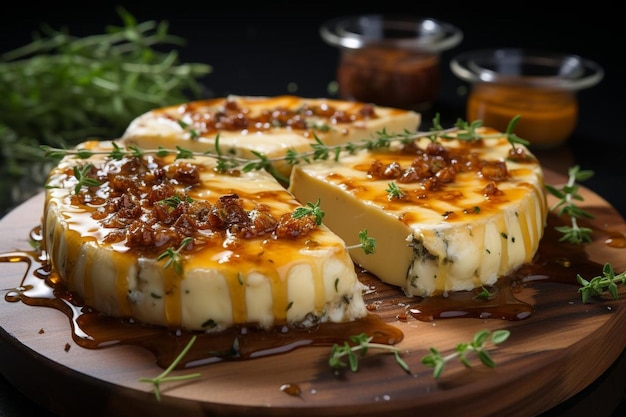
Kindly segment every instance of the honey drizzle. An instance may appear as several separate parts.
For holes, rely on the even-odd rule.
[[[395,327],[388,324],[375,314],[369,314],[364,318],[348,323],[324,323],[313,328],[300,328],[280,326],[267,330],[259,329],[253,326],[235,326],[224,331],[211,333],[181,331],[176,329],[137,323],[132,320],[103,316],[98,312],[84,306],[81,300],[60,283],[57,274],[51,270],[46,254],[33,251],[17,251],[0,254],[0,262],[25,263],[27,267],[19,287],[7,292],[4,297],[6,302],[20,302],[32,306],[42,306],[54,308],[62,312],[69,318],[74,342],[85,348],[95,349],[118,345],[135,345],[143,347],[155,355],[157,365],[163,368],[168,367],[187,344],[193,335],[198,336],[195,343],[179,364],[179,368],[188,368],[222,361],[251,359],[283,353],[305,346],[329,346],[335,343],[344,343],[347,335],[366,333],[373,338],[374,343],[395,344],[403,340],[403,333]],[[31,240],[41,241],[40,227],[31,232]]]
[[[401,304],[407,306],[405,312],[397,313],[386,307],[359,320],[347,323],[324,323],[314,328],[303,329],[281,326],[268,330],[259,329],[253,326],[235,326],[219,333],[188,332],[137,323],[130,320],[103,316],[97,312],[84,306],[82,301],[60,283],[57,275],[51,270],[46,254],[33,251],[19,251],[0,254],[0,262],[24,262],[27,267],[19,287],[7,292],[4,297],[7,302],[22,302],[28,305],[52,307],[62,312],[70,319],[73,340],[82,347],[94,349],[117,345],[134,345],[141,346],[154,354],[158,365],[166,369],[195,334],[197,341],[178,367],[191,367],[228,360],[243,360],[283,353],[305,346],[324,346],[345,342],[347,335],[366,333],[377,343],[394,344],[402,340],[404,336],[401,330],[389,324],[401,317],[412,317],[421,321],[450,318],[495,318],[513,321],[527,319],[535,312],[532,305],[518,299],[516,295],[527,286],[542,283],[577,285],[575,275],[596,276],[602,269],[602,265],[589,260],[582,245],[554,244],[560,236],[554,227],[561,222],[550,213],[544,236],[534,259],[498,281],[493,287],[487,288],[491,295],[487,300],[476,296],[480,290],[452,293],[442,296],[405,298]],[[379,303],[386,293],[392,294],[396,305],[399,298],[397,289],[381,282],[374,276],[357,268],[360,280],[369,287],[377,289],[364,294],[366,303]],[[40,227],[31,230],[31,239],[41,242]],[[610,237],[604,242],[607,246],[614,240],[625,239],[613,233],[606,232]]]

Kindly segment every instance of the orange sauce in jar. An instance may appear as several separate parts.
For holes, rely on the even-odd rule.
[[[520,137],[529,141],[532,148],[543,149],[553,148],[565,142],[575,129],[578,115],[578,104],[574,92],[569,90],[525,85],[520,85],[481,83],[476,83],[472,87],[467,104],[467,121],[482,120],[484,126],[492,127],[504,132],[512,118],[517,115],[521,116],[514,133]]]
[[[355,50],[342,50],[337,73],[337,78],[339,86],[339,94],[343,99],[354,100],[385,106],[417,110],[425,110],[429,108],[437,95],[440,83],[439,62],[439,55],[435,53],[373,46]]]

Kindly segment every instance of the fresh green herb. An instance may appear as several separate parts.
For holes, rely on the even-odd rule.
[[[175,159],[177,160],[180,159],[193,159],[195,154],[191,151],[182,147],[177,145],[176,148],[177,151]]]
[[[196,129],[190,128],[190,125],[183,120],[178,118],[177,122],[181,128],[189,133],[191,139],[197,139],[200,135],[198,131]]]
[[[495,293],[491,293],[488,289],[483,286],[481,286],[481,291],[478,293],[473,297],[474,299],[489,300],[493,298]]]
[[[521,115],[516,115],[509,123],[505,133],[509,142],[514,150],[516,144],[528,145],[531,143],[526,140],[521,138],[514,133],[515,128],[521,118]]]
[[[332,159],[338,161],[343,151],[351,154],[361,150],[374,150],[388,148],[396,141],[405,144],[423,138],[429,138],[434,141],[440,138],[472,141],[490,138],[501,137],[502,133],[486,134],[479,133],[478,129],[481,125],[481,121],[468,123],[459,119],[454,128],[442,129],[436,117],[435,122],[438,130],[427,132],[406,132],[390,134],[384,129],[376,133],[374,138],[332,146],[326,145],[314,134],[314,141],[311,145],[311,151],[299,153],[292,149],[288,149],[285,156],[270,158],[260,152],[252,151],[257,159],[246,159],[233,156],[227,157],[222,153],[219,147],[219,134],[215,139],[215,151],[195,152],[177,146],[175,150],[160,147],[156,150],[144,150],[143,153],[153,153],[160,157],[176,154],[176,158],[192,158],[196,156],[212,156],[218,159],[216,170],[223,172],[241,165],[244,172],[264,169],[284,184],[289,184],[289,178],[284,177],[276,167],[276,163],[285,162],[290,165],[295,165],[300,163]],[[46,156],[53,157],[60,157],[68,155],[74,155],[81,150],[67,149],[61,149],[48,146],[42,146]],[[506,134],[509,141],[512,145],[526,142],[513,134],[512,130],[519,119],[515,118],[510,124]],[[399,198],[403,194],[398,186],[390,184],[388,191],[392,198]],[[99,154],[110,154],[111,158],[118,154],[118,148],[112,152],[98,151]],[[83,151],[83,158],[88,154]]]
[[[159,201],[159,203],[164,204],[172,208],[176,208],[179,204],[183,202],[183,198],[182,200],[178,195],[174,195],[172,196],[167,198]],[[192,198],[188,196],[185,196],[185,201],[188,203],[194,202]]]
[[[356,372],[358,369],[359,353],[361,357],[365,355],[369,349],[378,349],[390,351],[394,354],[396,361],[406,373],[410,373],[410,369],[406,363],[401,357],[398,349],[392,346],[378,343],[371,343],[372,337],[368,337],[364,332],[359,335],[349,337],[350,343],[347,341],[342,345],[334,344],[331,351],[331,355],[329,359],[329,365],[336,370],[347,367],[353,372]],[[348,364],[344,361],[343,357],[347,357]]]
[[[502,136],[502,133],[486,134],[478,133],[477,131],[482,125],[482,121],[480,120],[473,121],[470,123],[459,118],[455,124],[457,130],[455,135],[450,135],[446,133],[441,133],[439,136],[450,139],[455,138],[466,141],[474,141],[489,138],[493,138]],[[521,115],[517,115],[510,120],[504,133],[508,141],[514,150],[516,144],[529,145],[530,142],[516,135],[514,131],[521,118]],[[439,121],[439,117],[438,113],[433,121],[433,125],[436,129],[441,130],[443,129]],[[436,140],[437,136],[438,135],[431,136],[432,140]]]
[[[583,201],[583,197],[579,193],[579,187],[577,182],[583,181],[593,176],[593,171],[587,170],[581,170],[579,166],[575,165],[568,170],[568,181],[560,189],[546,183],[545,187],[550,193],[560,200],[550,208],[551,212],[558,209],[557,214],[560,218],[563,214],[570,216],[571,222],[571,226],[558,226],[554,228],[563,234],[559,241],[564,241],[575,244],[579,244],[591,242],[592,229],[578,226],[578,219],[584,218],[593,219],[593,215],[577,206],[574,201]]]
[[[168,258],[163,268],[166,269],[172,265],[174,269],[178,275],[182,275],[183,271],[183,261],[182,257],[180,253],[193,239],[192,237],[186,237],[179,246],[176,250],[171,247],[168,248],[162,253],[157,257],[157,261]]]
[[[94,186],[95,187],[99,186],[100,182],[94,178],[87,176],[93,167],[93,165],[89,163],[82,166],[83,167],[76,166],[75,165],[73,169],[74,175],[77,180],[77,182],[74,188],[74,193],[78,195],[83,186],[90,187]]]
[[[125,157],[126,153],[124,151],[117,143],[113,142],[112,143],[114,150],[110,153],[110,157],[114,160],[120,161],[121,160]]]
[[[217,157],[217,164],[215,168],[217,172],[224,173],[238,166],[239,164],[231,158],[226,158],[223,154],[220,147],[220,134],[218,133],[215,138],[214,145],[215,149],[215,153]]]
[[[359,232],[359,238],[360,244],[357,245],[347,246],[348,251],[349,250],[357,248],[362,248],[366,255],[373,254],[376,252],[376,246],[377,244],[375,238],[370,237],[369,238],[367,228]]]
[[[472,142],[475,141],[480,140],[482,136],[476,130],[482,126],[482,121],[478,120],[470,122],[461,119],[457,119],[455,125],[458,130],[454,136],[449,135],[445,135],[446,138],[455,138],[464,141]]]
[[[201,97],[200,78],[212,72],[211,66],[199,63],[180,64],[177,48],[184,45],[186,40],[168,33],[168,23],[151,21],[138,23],[134,17],[122,8],[117,8],[118,13],[123,23],[121,27],[107,27],[106,33],[82,37],[71,36],[67,31],[43,27],[31,43],[0,55],[0,91],[5,92],[0,104],[0,152],[12,173],[22,174],[20,161],[41,161],[41,157],[32,152],[32,148],[42,144],[60,148],[70,147],[90,137],[110,138],[119,137],[134,117],[154,108],[186,101],[192,96]]]
[[[159,375],[153,378],[143,377],[138,380],[142,382],[152,383],[157,402],[161,400],[160,385],[166,382],[188,380],[200,377],[201,373],[195,373],[177,376],[168,376],[176,367],[180,361],[181,361],[191,348],[195,342],[197,337],[194,334],[185,347],[172,363]]]
[[[389,182],[388,184],[388,188],[385,190],[388,194],[388,198],[391,199],[399,199],[404,198],[405,194],[399,187],[395,182]]]
[[[244,165],[242,169],[245,172],[250,172],[254,170],[259,170],[263,169],[270,173],[275,178],[281,182],[287,184],[289,183],[289,178],[283,176],[276,168],[274,164],[277,160],[275,159],[271,159],[261,153],[254,151],[250,151],[258,158],[256,161],[252,161]]]
[[[472,341],[468,343],[461,343],[457,345],[454,352],[444,357],[441,352],[432,346],[430,349],[430,353],[422,358],[422,364],[434,368],[433,373],[434,378],[438,379],[444,371],[446,363],[453,359],[458,358],[467,368],[472,367],[467,355],[472,352],[475,352],[483,364],[491,368],[495,367],[495,363],[486,347],[490,334],[491,334],[490,342],[495,345],[502,343],[507,339],[511,333],[507,330],[497,330],[492,333],[486,329],[477,332],[474,336]]]
[[[616,300],[619,298],[617,284],[621,283],[622,285],[626,284],[626,271],[616,275],[611,263],[605,263],[603,267],[602,275],[595,277],[588,281],[579,274],[577,276],[577,280],[581,285],[578,291],[581,293],[582,298],[582,302],[586,304],[590,302],[591,297],[601,297],[607,289],[611,296]]]
[[[292,218],[301,218],[307,216],[315,216],[317,226],[322,224],[322,220],[325,214],[320,208],[320,199],[315,203],[308,202],[306,206],[298,207],[292,214]]]

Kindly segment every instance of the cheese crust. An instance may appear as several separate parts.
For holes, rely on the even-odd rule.
[[[377,253],[368,256],[355,250],[352,254],[353,260],[385,282],[401,287],[409,296],[428,296],[455,291],[464,291],[495,283],[498,278],[531,261],[543,234],[547,213],[542,170],[536,158],[522,145],[516,145],[518,156],[512,155],[512,147],[503,135],[498,137],[497,132],[483,128],[483,132],[497,137],[470,142],[454,139],[440,139],[438,145],[425,138],[406,149],[397,144],[389,148],[360,151],[352,154],[342,154],[338,160],[332,159],[294,166],[289,189],[301,201],[319,197],[326,214],[324,222],[350,245],[358,232],[365,229],[377,242]]]
[[[111,158],[113,143],[92,141],[78,146],[95,154],[84,161],[68,155],[49,173],[43,222],[44,247],[55,272],[69,290],[78,294],[87,305],[109,316],[130,318],[144,323],[188,330],[217,331],[236,325],[253,325],[265,328],[282,325],[311,326],[324,322],[339,322],[355,320],[367,314],[360,284],[343,240],[323,225],[314,225],[309,219],[293,220],[293,213],[302,205],[270,175],[263,171],[245,172],[216,170],[217,161],[209,156],[186,159],[150,156]],[[84,182],[85,177],[97,179],[98,184]]]
[[[283,160],[290,150],[299,153],[309,152],[317,140],[330,146],[370,139],[377,132],[384,130],[390,133],[400,134],[406,131],[415,132],[421,121],[420,114],[413,111],[376,106],[363,103],[322,98],[307,98],[285,95],[272,97],[253,97],[235,96],[197,101],[155,109],[139,116],[130,123],[122,138],[127,143],[136,145],[144,149],[181,146],[192,151],[216,153],[216,140],[219,136],[219,150],[220,154],[246,159],[258,159],[259,154],[271,159],[283,159],[274,163],[281,175],[289,176],[291,165]]]

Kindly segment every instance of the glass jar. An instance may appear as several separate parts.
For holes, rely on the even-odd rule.
[[[603,76],[603,70],[595,63],[577,56],[537,51],[527,51],[520,49],[491,49],[464,53],[451,60],[451,69],[460,78],[473,84],[468,96],[466,114],[467,121],[481,120],[483,125],[505,131],[511,119],[517,115],[521,116],[514,133],[530,142],[530,146],[537,149],[547,149],[559,146],[570,137],[576,126],[578,118],[578,103],[576,93],[580,89],[590,87],[599,82]]]
[[[331,20],[322,25],[320,32],[323,39],[329,44],[341,48],[337,72],[338,89],[340,98],[377,104],[383,106],[420,110],[427,110],[436,98],[439,90],[440,82],[440,52],[455,46],[462,40],[462,32],[453,25],[433,19],[404,16],[362,15]]]

